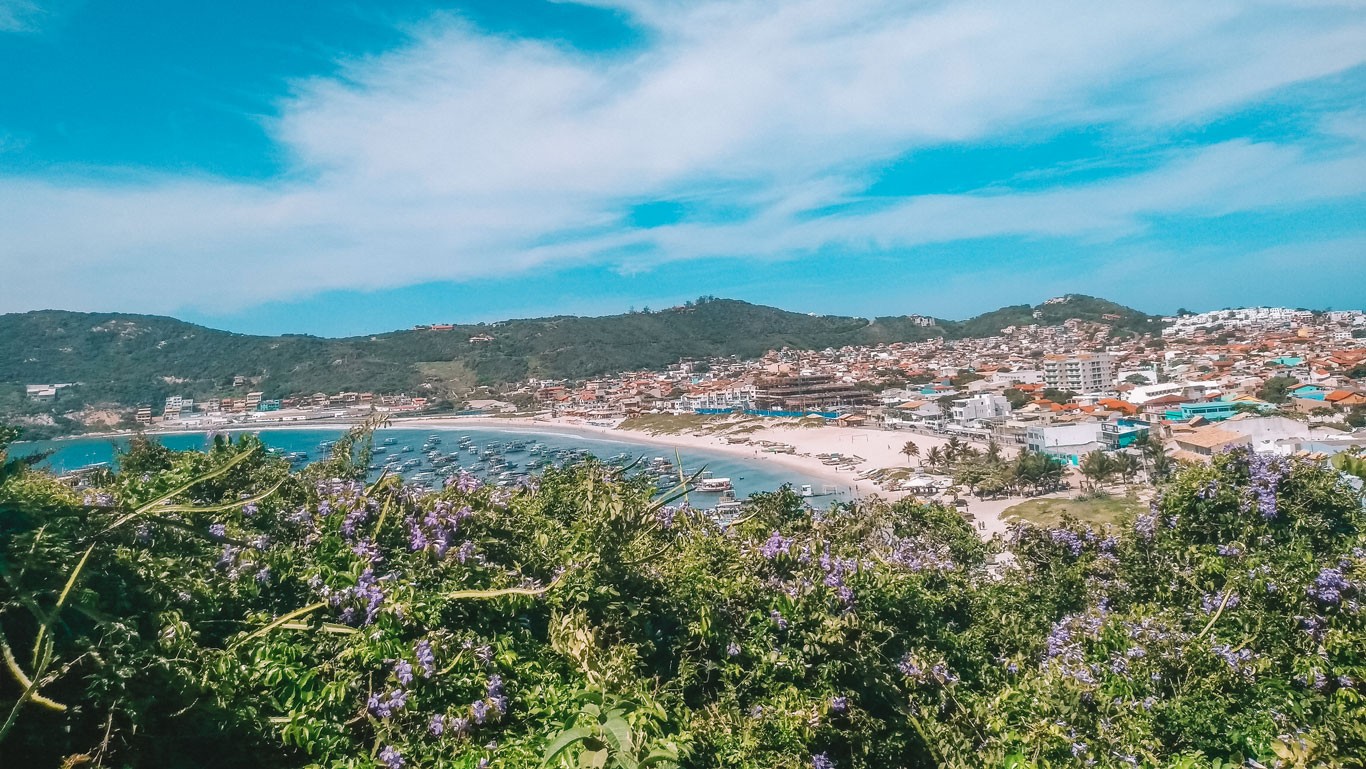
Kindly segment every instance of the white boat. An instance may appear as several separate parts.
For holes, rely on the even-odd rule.
[[[698,480],[696,484],[696,491],[703,492],[719,492],[731,490],[733,486],[730,478],[704,478]]]

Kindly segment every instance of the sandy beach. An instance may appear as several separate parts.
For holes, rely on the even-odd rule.
[[[945,446],[948,437],[912,431],[802,424],[790,419],[750,420],[741,431],[711,434],[693,430],[662,432],[622,428],[619,421],[591,422],[580,418],[447,416],[396,417],[389,424],[394,428],[452,431],[481,428],[532,433],[565,433],[658,446],[664,449],[690,449],[726,455],[785,468],[797,475],[835,486],[842,500],[875,496],[892,501],[911,496],[913,492],[896,488],[896,483],[880,484],[868,476],[878,471],[899,470],[903,475],[919,466],[919,458],[908,459],[900,450],[908,440],[918,445],[922,459],[932,448]],[[1018,497],[985,500],[963,496],[975,524],[984,537],[1008,531],[1001,513],[1024,500]],[[304,423],[269,423],[222,426],[220,432],[305,429],[328,427],[344,428],[353,422],[340,420],[312,421]],[[842,466],[826,465],[821,455],[839,454],[847,460]],[[148,434],[201,433],[202,429],[152,430]],[[775,443],[791,447],[790,454],[771,450]]]
[[[394,427],[433,429],[487,428],[503,430],[549,431],[575,433],[603,439],[621,439],[668,448],[703,450],[781,466],[837,487],[848,498],[875,496],[894,501],[911,495],[910,491],[884,488],[864,475],[879,470],[916,468],[919,460],[909,460],[900,450],[908,440],[918,445],[922,457],[935,447],[947,444],[947,437],[913,432],[856,427],[800,426],[793,420],[774,420],[759,429],[746,429],[743,434],[660,433],[623,429],[613,424],[596,424],[575,418],[513,417],[419,417],[392,421]],[[968,511],[976,520],[980,533],[987,537],[1008,530],[1000,515],[1004,510],[1022,501],[1019,497],[985,500],[964,496]],[[858,458],[847,466],[835,467],[823,463],[820,454]],[[764,442],[793,446],[794,453],[765,452]]]

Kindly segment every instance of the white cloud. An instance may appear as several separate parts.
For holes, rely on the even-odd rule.
[[[37,4],[31,0],[0,0],[0,32],[20,32],[30,30],[33,19],[40,12]]]
[[[1107,239],[1142,231],[1151,216],[1215,216],[1234,211],[1296,205],[1364,191],[1366,149],[1358,139],[1328,158],[1290,146],[1242,141],[1164,151],[1165,165],[1135,177],[1027,192],[910,197],[882,209],[815,216],[811,210],[854,202],[870,174],[892,157],[944,142],[992,142],[1016,132],[1111,122],[1141,134],[1208,118],[1286,86],[1347,71],[1366,62],[1366,22],[1359,3],[1169,2],[900,3],[875,0],[681,3],[613,2],[648,30],[649,47],[623,55],[598,55],[540,41],[492,37],[454,19],[437,18],[400,51],[348,62],[341,76],[300,82],[268,126],[294,164],[287,177],[265,185],[159,175],[120,185],[75,179],[0,178],[0,257],[10,277],[0,286],[0,311],[38,307],[228,310],[335,288],[382,287],[608,260],[644,267],[658,260],[711,256],[778,258],[830,248],[888,248],[1005,234]],[[716,200],[755,212],[747,221],[634,230],[621,225],[631,202],[690,197]]]

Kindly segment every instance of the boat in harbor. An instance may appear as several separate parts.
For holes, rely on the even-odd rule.
[[[699,492],[723,492],[733,490],[733,484],[730,478],[700,478],[695,485],[695,490]]]

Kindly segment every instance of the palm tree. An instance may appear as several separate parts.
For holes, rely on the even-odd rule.
[[[920,457],[920,450],[917,444],[912,441],[907,441],[900,450],[900,453],[906,456],[909,463],[913,457]]]
[[[1079,468],[1083,476],[1090,480],[1092,489],[1098,489],[1115,471],[1115,461],[1102,450],[1098,449],[1087,454],[1082,458]]]
[[[1175,461],[1163,451],[1150,457],[1148,474],[1151,480],[1157,481],[1165,479],[1174,469]]]
[[[1127,452],[1118,455],[1114,462],[1115,469],[1122,477],[1126,484],[1130,482],[1133,477],[1137,475],[1141,468],[1141,463],[1138,457],[1133,454]]]
[[[1001,448],[995,438],[991,438],[988,442],[985,454],[985,458],[992,463],[998,462],[1001,458]]]
[[[939,468],[947,463],[944,452],[941,447],[935,446],[930,449],[926,457],[927,463],[933,468]]]
[[[1165,454],[1165,450],[1160,440],[1154,438],[1151,432],[1144,432],[1131,443],[1130,447],[1138,450],[1142,456],[1144,469],[1152,479],[1155,475],[1154,461],[1157,456]]]
[[[956,436],[952,436],[943,447],[944,451],[945,462],[951,462],[956,461],[961,455],[966,445]]]

